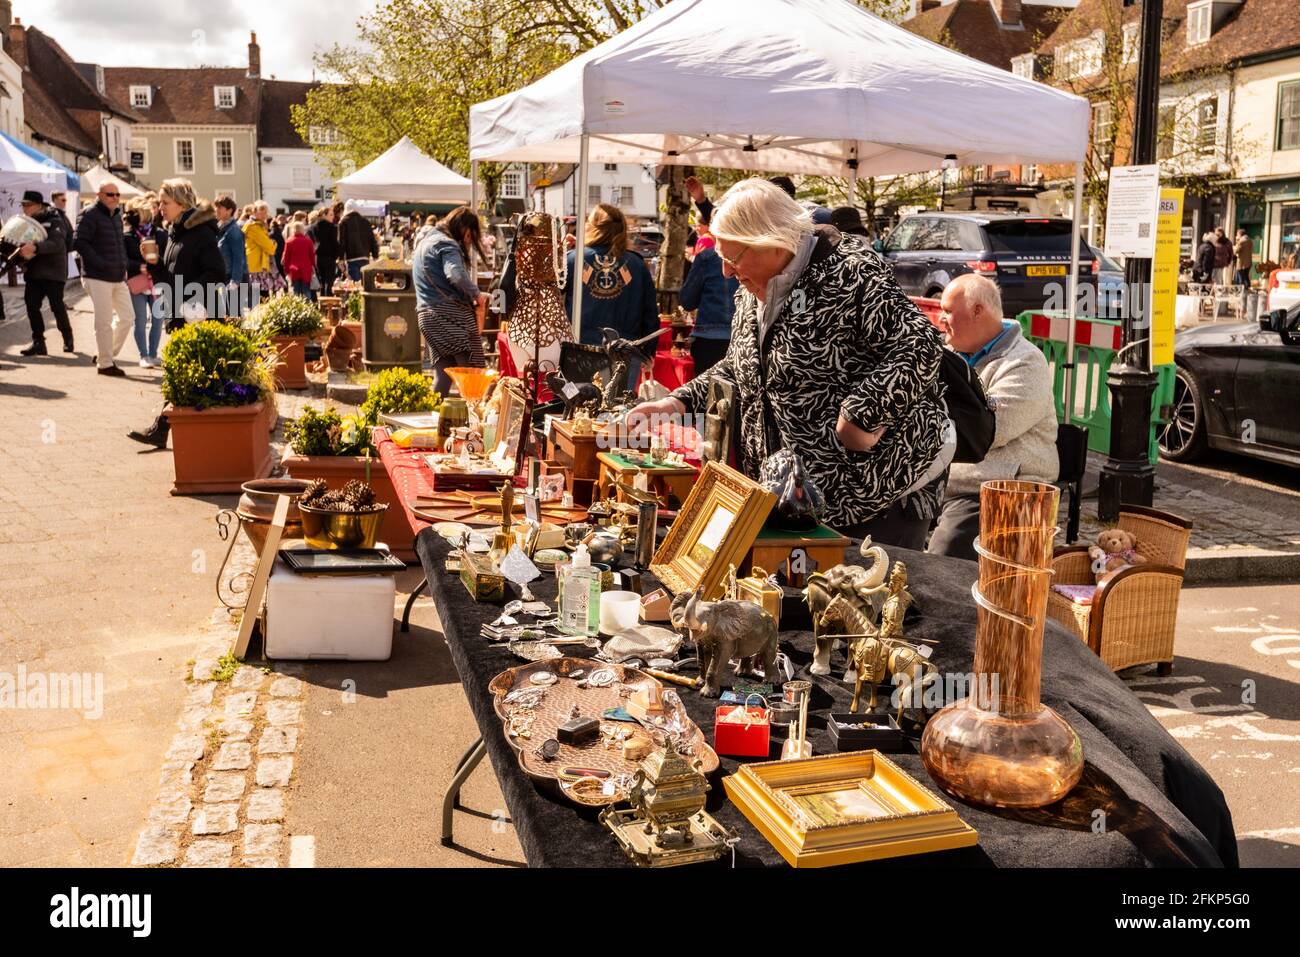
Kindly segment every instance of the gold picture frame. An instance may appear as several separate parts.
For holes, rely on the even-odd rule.
[[[792,867],[821,867],[971,846],[978,842],[978,833],[963,821],[952,807],[879,752],[874,750],[745,765],[723,782],[727,795]]]
[[[662,544],[653,557],[650,569],[674,595],[701,589],[703,600],[716,600],[722,597],[724,582],[730,567],[739,564],[754,542],[776,500],[776,496],[734,469],[715,461],[705,465]]]

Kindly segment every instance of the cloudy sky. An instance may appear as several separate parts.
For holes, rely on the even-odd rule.
[[[376,0],[131,0],[112,4],[101,0],[12,0],[14,16],[55,38],[75,59],[110,66],[246,66],[248,33],[255,30],[262,52],[262,75],[301,80],[311,79],[313,51],[354,39],[356,18],[375,9]]]

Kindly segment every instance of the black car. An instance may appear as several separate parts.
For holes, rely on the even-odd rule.
[[[904,217],[877,248],[892,262],[897,281],[908,295],[936,298],[954,277],[974,271],[998,283],[1002,294],[1004,315],[1010,317],[1029,309],[1066,308],[1072,224],[1069,219],[993,213],[922,212]],[[1095,302],[1095,257],[1086,243],[1080,242],[1080,286],[1093,286],[1084,302]]]
[[[1300,303],[1289,310],[1265,314],[1258,323],[1209,324],[1179,331],[1175,343],[1176,378],[1171,414],[1158,439],[1162,454],[1173,461],[1193,461],[1210,447],[1300,467],[1300,414],[1296,413],[1295,398],[1300,392],[1300,309]]]

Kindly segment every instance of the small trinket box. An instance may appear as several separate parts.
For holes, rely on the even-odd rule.
[[[887,753],[908,752],[909,745],[906,737],[892,714],[883,713],[851,714],[842,713],[828,715],[827,726],[836,750],[842,752],[874,749]]]
[[[770,721],[765,699],[762,706],[734,705],[721,706],[715,709],[714,750],[721,755],[744,757],[768,757],[770,748]],[[762,697],[750,694],[749,698]]]
[[[556,736],[560,743],[575,746],[579,746],[590,743],[598,739],[600,735],[600,722],[594,717],[576,717],[567,721],[558,727]]]

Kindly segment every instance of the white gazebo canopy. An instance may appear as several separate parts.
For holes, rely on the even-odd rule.
[[[124,199],[143,195],[144,191],[133,185],[119,178],[101,165],[97,165],[80,174],[84,187],[84,191],[91,194],[97,193],[102,186],[106,183],[117,187],[120,194]]]
[[[950,156],[958,165],[1075,163],[1074,248],[1077,257],[1083,161],[1089,144],[1090,106],[1086,99],[1016,75],[933,43],[870,13],[849,0],[674,0],[637,23],[521,90],[473,106],[470,115],[471,161],[577,163],[579,222],[586,214],[588,164],[595,162],[692,165],[846,177],[894,175],[940,168]],[[1076,259],[1069,284],[1072,316],[1079,267]],[[581,322],[581,296],[573,297],[575,338]],[[585,234],[578,229],[576,256],[582,261]]]
[[[337,181],[336,192],[337,198],[387,202],[468,203],[471,199],[471,182],[425,154],[407,137],[403,138],[366,166]]]
[[[962,55],[872,15],[848,0],[675,0],[617,36],[582,54],[528,87],[471,108],[470,153],[474,161],[577,162],[582,134],[590,135],[589,162],[671,163],[849,177],[856,156],[858,176],[896,174],[937,168],[950,153],[959,165],[1078,162],[1086,155],[1090,114],[1087,100]]]

